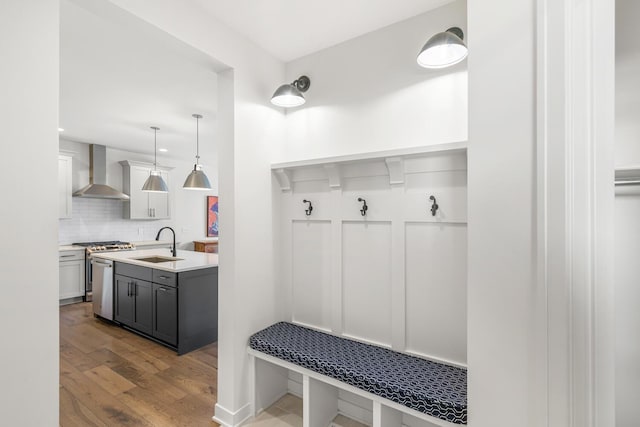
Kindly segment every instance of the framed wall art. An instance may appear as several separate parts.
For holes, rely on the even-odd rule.
[[[207,228],[206,237],[218,237],[218,196],[207,196],[207,201],[206,230]]]

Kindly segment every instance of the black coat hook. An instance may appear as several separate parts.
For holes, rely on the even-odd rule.
[[[368,209],[368,207],[366,203],[366,200],[362,198],[360,198],[356,199],[360,202],[364,202],[363,203],[362,209],[360,209],[360,212],[362,216],[365,216]]]
[[[429,198],[432,202],[431,208],[430,208],[432,216],[435,216],[438,209],[439,209],[439,205],[437,204],[436,199],[432,194]]]
[[[305,199],[304,201],[303,199],[303,203],[308,203],[308,207],[305,211],[306,216],[310,216],[313,209],[313,207],[311,201]]]

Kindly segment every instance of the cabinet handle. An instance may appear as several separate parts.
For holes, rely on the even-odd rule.
[[[131,282],[127,282],[128,287],[127,292],[127,296],[130,297],[130,288]]]
[[[64,258],[73,257],[77,255],[62,255],[59,257]]]
[[[163,287],[159,287],[158,290],[162,291],[166,291],[165,292],[169,290]]]
[[[165,276],[161,275],[160,277],[159,275],[159,278],[165,280],[170,278],[169,276]]]
[[[132,285],[133,291],[133,296],[138,296],[138,289],[137,282],[134,282],[132,283],[133,287]]]
[[[153,208],[153,217],[156,217],[156,210],[157,209]]]

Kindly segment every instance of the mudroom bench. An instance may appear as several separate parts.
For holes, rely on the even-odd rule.
[[[327,427],[338,412],[338,391],[344,390],[369,400],[372,405],[373,427],[400,427],[403,423],[403,413],[439,426],[449,427],[467,423],[467,373],[465,369],[427,360],[381,347],[367,344],[325,333],[290,323],[279,322],[251,336],[248,350],[252,360],[253,393],[252,411],[254,416],[288,392],[288,372],[292,371],[302,375],[303,419],[304,427]]]

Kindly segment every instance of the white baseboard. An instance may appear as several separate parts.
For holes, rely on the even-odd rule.
[[[225,427],[238,427],[240,426],[251,417],[251,405],[248,403],[235,412],[230,411],[222,406],[216,402],[215,409],[215,414],[212,418],[212,420]]]

